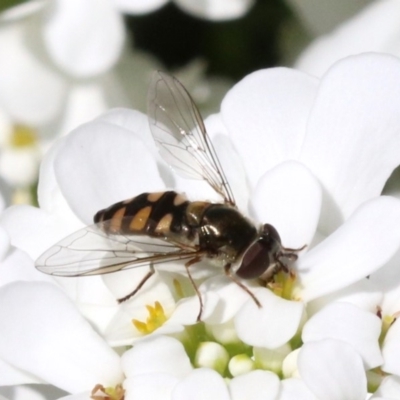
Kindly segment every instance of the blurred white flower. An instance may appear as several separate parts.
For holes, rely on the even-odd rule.
[[[9,9],[0,17],[0,139],[0,176],[16,190],[13,199],[14,203],[24,202],[31,203],[31,187],[37,180],[39,163],[44,152],[54,140],[77,126],[94,118],[110,107],[129,106],[144,111],[147,87],[151,71],[161,67],[157,61],[142,53],[124,48],[125,35],[122,17],[118,10],[118,4],[108,0],[82,2],[57,0],[53,2],[34,1]],[[178,72],[188,84],[189,89],[193,89],[195,97],[207,112],[214,111],[230,84],[217,79],[212,81],[204,79],[205,65],[199,61]]]
[[[398,23],[400,16],[400,3],[396,0],[376,0],[360,11],[354,16],[347,20],[342,19],[341,23],[331,32],[316,38],[303,52],[295,63],[295,67],[301,70],[317,76],[321,76],[337,61],[343,58],[365,52],[380,52],[400,56],[400,28]]]
[[[398,319],[400,312],[400,275],[399,271],[400,253],[398,251],[395,255],[385,267],[371,275],[370,280],[375,287],[382,292],[383,296],[379,306],[378,312],[382,319],[382,331],[379,339],[382,348],[383,362],[381,367],[382,371],[400,376],[400,347],[399,343],[400,337],[400,327]]]
[[[180,9],[196,17],[214,21],[235,19],[243,16],[251,7],[255,1],[253,0],[208,0],[204,1],[188,0],[172,0]],[[142,14],[151,12],[165,5],[169,0],[110,0],[115,3],[116,7],[122,12],[129,14]]]
[[[358,0],[354,1],[338,0],[334,2],[327,0],[321,0],[317,2],[310,0],[287,0],[287,3],[291,6],[305,26],[309,34],[313,37],[325,34],[342,22],[358,12],[365,6],[372,2],[372,0]]]
[[[37,179],[38,165],[44,150],[54,138],[77,123],[82,123],[96,116],[110,105],[106,99],[111,94],[106,85],[107,81],[106,74],[115,64],[120,56],[124,39],[124,30],[119,15],[107,1],[85,2],[84,8],[80,2],[58,0],[54,2],[34,1],[13,8],[2,14],[0,20],[0,108],[6,117],[8,126],[1,124],[0,131],[0,175],[14,188],[27,190]]]
[[[367,394],[367,370],[380,366],[386,361],[379,348],[380,322],[375,309],[383,297],[374,292],[365,295],[364,279],[390,261],[400,247],[400,200],[380,195],[387,178],[400,163],[400,105],[400,62],[393,57],[369,54],[350,58],[337,63],[320,81],[298,71],[281,68],[260,71],[250,75],[234,87],[223,100],[220,114],[210,116],[205,122],[241,210],[258,221],[272,223],[279,231],[284,247],[297,248],[307,244],[290,274],[280,273],[266,288],[255,282],[247,283],[264,307],[258,308],[245,292],[225,277],[214,266],[193,266],[193,275],[205,300],[203,322],[196,325],[199,303],[186,289],[187,278],[174,269],[174,275],[168,275],[169,264],[146,282],[139,295],[118,306],[114,300],[130,292],[146,270],[134,269],[114,274],[77,279],[42,276],[47,282],[12,282],[0,288],[0,319],[9,322],[0,328],[0,358],[15,369],[74,394],[91,391],[95,384],[115,386],[123,383],[126,400],[134,399],[141,392],[141,397],[171,399],[203,398],[200,394],[219,399],[242,399],[244,391],[257,398],[298,399],[294,393],[301,393],[304,399],[338,399],[338,387],[331,388],[335,381],[343,382],[344,398],[361,398]],[[1,221],[13,246],[23,250],[31,263],[46,249],[68,234],[92,222],[95,212],[116,202],[144,192],[157,192],[168,187],[186,193],[190,199],[219,199],[205,183],[177,177],[159,158],[149,131],[147,117],[139,112],[117,108],[78,128],[53,146],[42,164],[39,183],[39,208],[16,206],[5,211]],[[114,356],[109,343],[115,339],[114,344],[136,343],[132,349],[119,348],[122,357]],[[336,300],[335,292],[346,290],[352,304]],[[79,365],[75,372],[71,364],[75,357]],[[54,358],[67,361],[54,367]],[[280,382],[285,363],[286,379]],[[41,362],[33,362],[44,351]],[[13,347],[26,342],[17,352]],[[312,303],[313,308],[309,314],[307,306]]]

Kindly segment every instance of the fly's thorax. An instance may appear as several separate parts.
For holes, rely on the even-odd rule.
[[[212,204],[213,203],[202,201],[196,201],[192,202],[189,202],[188,206],[187,204],[186,215],[187,221],[189,225],[194,227],[198,227],[201,225],[204,213]]]
[[[143,193],[133,198],[116,203],[106,209],[99,211],[94,218],[95,223],[102,222],[102,227],[107,233],[116,234],[144,234],[149,236],[162,237],[168,237],[176,235],[191,236],[186,221],[186,209],[189,203],[186,197],[173,191],[164,191],[166,192]]]
[[[257,230],[253,223],[235,208],[225,204],[210,204],[204,211],[199,232],[199,242],[200,248],[208,250],[210,254],[214,253],[217,257],[222,259],[227,263],[233,263],[237,261],[248,247],[257,237]]]

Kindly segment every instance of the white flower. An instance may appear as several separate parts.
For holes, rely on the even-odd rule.
[[[87,2],[84,9],[74,1],[57,0],[53,4],[41,2],[41,6],[24,16],[22,7],[19,18],[8,19],[3,17],[0,32],[0,58],[2,69],[0,76],[1,97],[0,102],[13,119],[25,124],[36,125],[50,122],[59,115],[71,84],[70,78],[80,79],[96,77],[108,71],[116,62],[120,55],[124,38],[123,27],[118,15],[106,0],[93,3]]]
[[[254,0],[209,0],[198,2],[200,1],[186,0],[173,0],[174,3],[182,10],[194,16],[214,21],[223,20],[228,20],[238,18],[244,15],[251,7],[254,3]],[[122,12],[130,14],[141,14],[153,11],[165,5],[170,0],[112,0],[117,8]]]
[[[351,346],[335,340],[326,339],[303,345],[299,355],[299,369],[300,375],[309,389],[313,392],[317,399],[326,400],[344,399],[365,400],[367,393],[367,383],[365,373],[361,359]]]
[[[334,377],[342,378],[347,399],[366,396],[366,369],[378,367],[383,361],[378,344],[380,322],[373,307],[380,298],[375,295],[363,296],[361,281],[388,262],[400,247],[400,200],[380,195],[387,178],[400,163],[400,114],[397,99],[400,93],[400,61],[388,56],[364,55],[337,63],[320,81],[298,71],[280,68],[256,72],[235,86],[225,97],[220,114],[208,117],[206,125],[242,211],[260,222],[272,223],[280,233],[283,245],[292,248],[308,245],[287,277],[282,271],[268,289],[253,281],[247,285],[264,307],[258,308],[248,294],[213,267],[193,266],[193,276],[198,282],[204,303],[203,323],[195,324],[199,308],[198,298],[185,290],[188,278],[174,270],[177,283],[164,278],[170,265],[146,282],[141,295],[118,307],[115,299],[136,287],[129,277],[147,273],[145,268],[104,276],[85,278],[57,278],[51,283],[34,283],[28,292],[31,299],[41,290],[67,314],[66,325],[83,332],[82,343],[75,344],[78,334],[73,333],[68,339],[69,328],[60,333],[55,311],[41,301],[42,311],[36,310],[37,304],[23,304],[25,283],[16,282],[0,288],[0,316],[10,321],[5,328],[0,325],[0,336],[9,338],[19,331],[18,339],[30,343],[30,350],[24,356],[0,342],[0,359],[74,394],[90,390],[93,376],[98,376],[102,385],[123,383],[128,400],[141,392],[142,397],[184,399],[204,395],[219,399],[242,398],[243,392],[264,393],[272,398],[291,399],[296,389],[307,399],[335,398],[338,389],[334,388],[323,398],[322,385],[315,382],[313,369],[319,369],[321,381],[328,385]],[[55,242],[77,229],[90,224],[96,212],[118,201],[143,193],[163,190],[167,187],[186,192],[190,199],[219,199],[204,182],[194,182],[177,176],[158,158],[149,130],[147,117],[139,112],[116,109],[80,127],[57,143],[46,156],[41,169],[39,188],[40,209],[15,206],[4,213],[2,224],[10,236],[12,245],[24,250],[33,260]],[[87,360],[92,345],[105,359],[111,348],[102,338],[114,328],[128,334],[122,339],[136,340],[131,320],[145,321],[146,306],[151,306],[157,315],[155,300],[167,311],[158,333],[154,329],[121,356],[122,367],[109,376],[101,361],[93,367]],[[28,361],[44,346],[33,330],[21,329],[22,322],[32,323],[37,312],[42,322],[53,326],[54,347],[60,346],[59,337],[69,345],[64,349],[54,349],[59,359],[84,347],[81,357],[90,379],[70,373],[63,384],[64,369],[46,370],[53,366],[46,358],[36,367]],[[327,299],[329,294],[352,287],[352,295],[363,307]],[[288,379],[278,382],[286,356]],[[159,287],[160,279],[164,283],[162,295],[151,293],[153,287]],[[97,329],[96,335],[82,317],[82,313]],[[297,365],[291,351],[299,348]],[[312,300],[314,310],[307,315],[307,306]],[[328,357],[334,374],[329,378]],[[87,345],[85,339],[94,337],[94,344]],[[348,377],[346,364],[353,367]],[[331,359],[339,351],[343,357]],[[233,377],[228,385],[223,379]]]
[[[369,4],[371,0],[360,0],[352,2],[344,0],[340,0],[333,2],[326,1],[315,3],[308,0],[287,0],[287,3],[293,8],[300,20],[304,23],[308,33],[314,37],[328,32],[341,22],[355,14],[364,6]]]
[[[37,181],[38,165],[43,154],[55,138],[65,134],[79,125],[92,119],[111,107],[126,105],[141,110],[145,110],[147,86],[152,70],[162,67],[152,57],[124,47],[125,35],[122,17],[118,10],[119,4],[110,0],[86,1],[84,8],[79,1],[57,0],[53,2],[36,1],[9,9],[0,20],[0,105],[0,174],[12,187],[25,190],[25,195],[30,193],[27,189]],[[204,64],[199,61],[178,72],[193,90],[195,97],[208,113],[215,110],[215,106],[229,87],[229,83],[216,79],[204,79]]]
[[[400,29],[398,23],[400,15],[400,3],[396,0],[378,0],[373,2],[347,20],[342,19],[340,24],[330,33],[319,37],[312,42],[303,52],[295,64],[296,68],[320,77],[337,61],[348,56],[359,54],[365,52],[381,52],[400,56]]]

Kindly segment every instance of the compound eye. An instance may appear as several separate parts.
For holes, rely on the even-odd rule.
[[[244,255],[242,262],[239,268],[236,272],[237,276],[243,279],[253,279],[257,278],[263,274],[268,268],[270,264],[270,260],[269,256],[270,250],[270,246],[266,246],[261,239],[251,245]]]
[[[269,240],[269,241],[281,243],[281,239],[279,234],[277,230],[272,225],[268,224],[264,224],[262,230],[262,235],[264,238],[264,240]]]

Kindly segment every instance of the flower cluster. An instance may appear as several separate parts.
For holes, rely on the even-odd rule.
[[[200,322],[196,322],[200,303],[180,263],[161,265],[136,296],[119,305],[115,300],[129,293],[147,272],[146,268],[136,268],[113,274],[80,278],[53,278],[34,270],[34,260],[54,243],[73,232],[93,223],[93,215],[99,210],[143,192],[157,192],[169,188],[186,193],[190,200],[220,200],[207,184],[176,176],[158,155],[152,140],[146,116],[138,111],[117,108],[80,127],[53,146],[42,163],[38,190],[40,207],[15,206],[4,211],[1,220],[2,278],[0,292],[0,361],[1,368],[0,385],[45,384],[69,393],[68,400],[89,399],[256,399],[363,400],[373,392],[372,398],[400,399],[400,325],[396,319],[400,310],[400,202],[394,192],[381,195],[387,181],[400,162],[400,61],[390,56],[369,54],[352,57],[336,63],[320,80],[293,69],[277,68],[255,72],[234,86],[223,100],[220,113],[207,117],[205,124],[234,193],[239,209],[258,223],[270,223],[278,230],[285,248],[304,248],[288,271],[281,271],[268,282],[244,282],[262,305],[258,308],[251,297],[217,268],[204,262],[190,268],[205,304]]]
[[[162,67],[161,63],[148,54],[129,48],[122,13],[139,14],[151,12],[165,4],[165,0],[143,1],[114,1],[110,0],[86,1],[84,8],[81,2],[58,0],[51,2],[33,0],[19,6],[11,8],[0,15],[0,155],[0,190],[5,191],[4,187],[14,189],[13,203],[35,203],[30,189],[37,183],[39,164],[43,156],[54,140],[112,107],[123,106],[144,110],[147,84],[152,71]],[[193,90],[206,111],[216,111],[214,107],[229,87],[228,80],[209,80],[204,78],[205,63],[197,60],[175,72]],[[214,1],[207,7],[183,0],[177,0],[180,7],[199,17],[215,20],[237,18],[251,8],[252,0]],[[215,98],[210,102],[210,86],[216,87]]]

